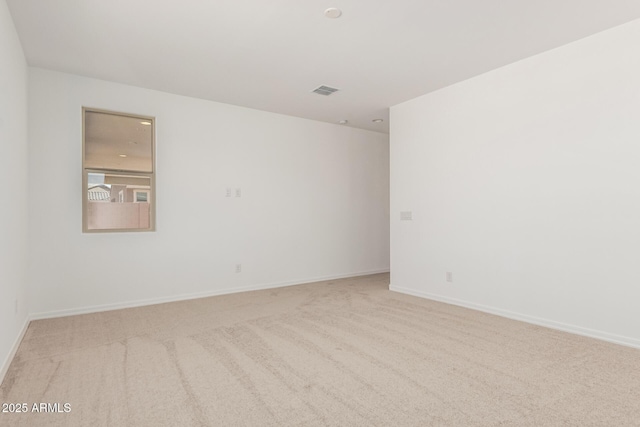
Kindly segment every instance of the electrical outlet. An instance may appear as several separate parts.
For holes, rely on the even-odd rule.
[[[453,276],[452,272],[446,272],[446,281],[452,283],[453,281]]]
[[[227,189],[226,187],[226,197],[231,197],[232,195],[232,190],[229,186]]]
[[[241,197],[241,188],[236,188],[235,193],[235,197]]]
[[[412,211],[404,211],[400,212],[400,219],[403,221],[412,221]]]
[[[236,264],[236,267],[235,272],[237,273],[241,273],[242,268],[241,264]]]

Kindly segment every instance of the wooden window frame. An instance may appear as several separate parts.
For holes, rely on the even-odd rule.
[[[155,157],[156,153],[156,144],[155,117],[87,107],[82,107],[82,231],[89,234],[98,233],[145,232],[156,232],[156,161]],[[86,131],[85,118],[87,112],[91,112],[114,115],[148,121],[151,123],[151,172],[142,172],[119,169],[86,168],[85,164],[85,159]],[[149,202],[149,228],[121,228],[99,229],[88,229],[88,222],[87,213],[88,203],[88,174],[95,173],[150,177]]]

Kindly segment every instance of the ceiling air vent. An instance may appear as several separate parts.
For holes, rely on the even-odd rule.
[[[339,89],[334,88],[322,85],[311,92],[321,95],[327,96],[332,94],[338,91]]]

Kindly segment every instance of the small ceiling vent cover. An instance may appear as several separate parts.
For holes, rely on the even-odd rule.
[[[328,86],[322,85],[312,91],[314,93],[321,95],[328,96],[338,91],[340,89],[333,88]]]

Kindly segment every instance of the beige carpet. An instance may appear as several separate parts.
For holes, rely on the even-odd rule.
[[[0,413],[0,426],[357,426],[640,426],[640,351],[389,291],[387,274],[371,276],[56,319],[33,321],[0,389],[1,403],[28,403],[29,413]],[[33,403],[58,403],[58,411],[68,402],[71,412],[31,413]]]

